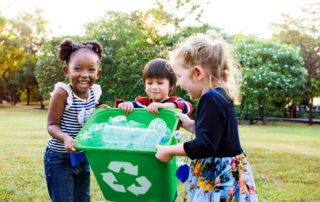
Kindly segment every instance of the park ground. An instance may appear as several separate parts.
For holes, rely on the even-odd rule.
[[[239,126],[241,142],[244,149],[251,163],[255,178],[258,194],[260,201],[320,201],[320,134],[320,125],[309,126],[305,124],[277,122],[264,125],[250,125],[242,124]],[[28,107],[5,107],[0,105],[0,197],[0,201],[49,201],[46,186],[43,168],[43,155],[49,136],[46,130],[46,121],[47,111]],[[91,189],[92,197],[92,201],[104,201],[102,194],[93,176]],[[182,195],[184,184],[179,184],[178,194]]]

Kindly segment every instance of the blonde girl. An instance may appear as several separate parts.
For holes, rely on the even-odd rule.
[[[173,69],[177,77],[177,84],[188,92],[191,99],[199,100],[196,117],[194,121],[184,114],[178,114],[184,128],[196,134],[195,139],[184,143],[172,146],[157,146],[158,150],[156,156],[160,161],[169,162],[173,155],[183,156],[187,156],[192,159],[184,197],[184,201],[257,201],[256,189],[250,165],[245,154],[244,154],[240,143],[236,116],[234,108],[234,101],[238,98],[239,90],[239,79],[240,75],[238,67],[223,39],[213,38],[209,36],[201,35],[190,37],[175,50],[172,59],[172,63]]]

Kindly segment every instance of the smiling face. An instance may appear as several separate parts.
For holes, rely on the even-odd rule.
[[[64,68],[64,74],[68,77],[71,85],[75,93],[80,97],[84,99],[88,98],[87,97],[87,93],[89,89],[96,81],[100,75],[101,71],[99,67],[99,58],[97,54],[96,54],[92,51],[88,49],[83,48],[76,51],[70,56],[70,60],[67,67]]]
[[[164,78],[148,78],[146,79],[145,80],[145,91],[147,94],[153,101],[158,102],[159,102],[167,98],[168,98],[170,89],[170,84],[168,79]]]

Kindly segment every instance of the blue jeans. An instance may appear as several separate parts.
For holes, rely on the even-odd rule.
[[[72,202],[76,201],[85,202],[90,201],[90,169],[89,165],[87,161],[79,163],[76,167],[72,167],[70,160],[69,153],[65,153],[57,152],[51,150],[47,148],[44,155],[44,164],[47,186],[50,197],[53,202]]]

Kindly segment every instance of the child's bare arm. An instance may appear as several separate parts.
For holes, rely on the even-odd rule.
[[[158,145],[156,146],[157,150],[156,157],[157,158],[161,161],[165,162],[169,162],[173,156],[185,156],[187,155],[184,149],[183,144],[178,144],[176,145],[168,146]]]
[[[195,133],[194,126],[194,120],[190,119],[186,114],[178,113],[177,112],[176,116],[179,117],[179,118],[182,123],[182,127],[189,131],[189,132],[194,133]]]
[[[61,142],[63,142],[65,146],[65,149],[69,152],[74,152],[75,150],[75,144],[73,138],[66,133],[63,132],[60,127],[60,121],[63,113],[65,109],[65,105],[68,94],[62,89],[60,88],[55,90],[55,92],[50,101],[50,104],[48,112],[48,118],[47,129],[50,135]]]

